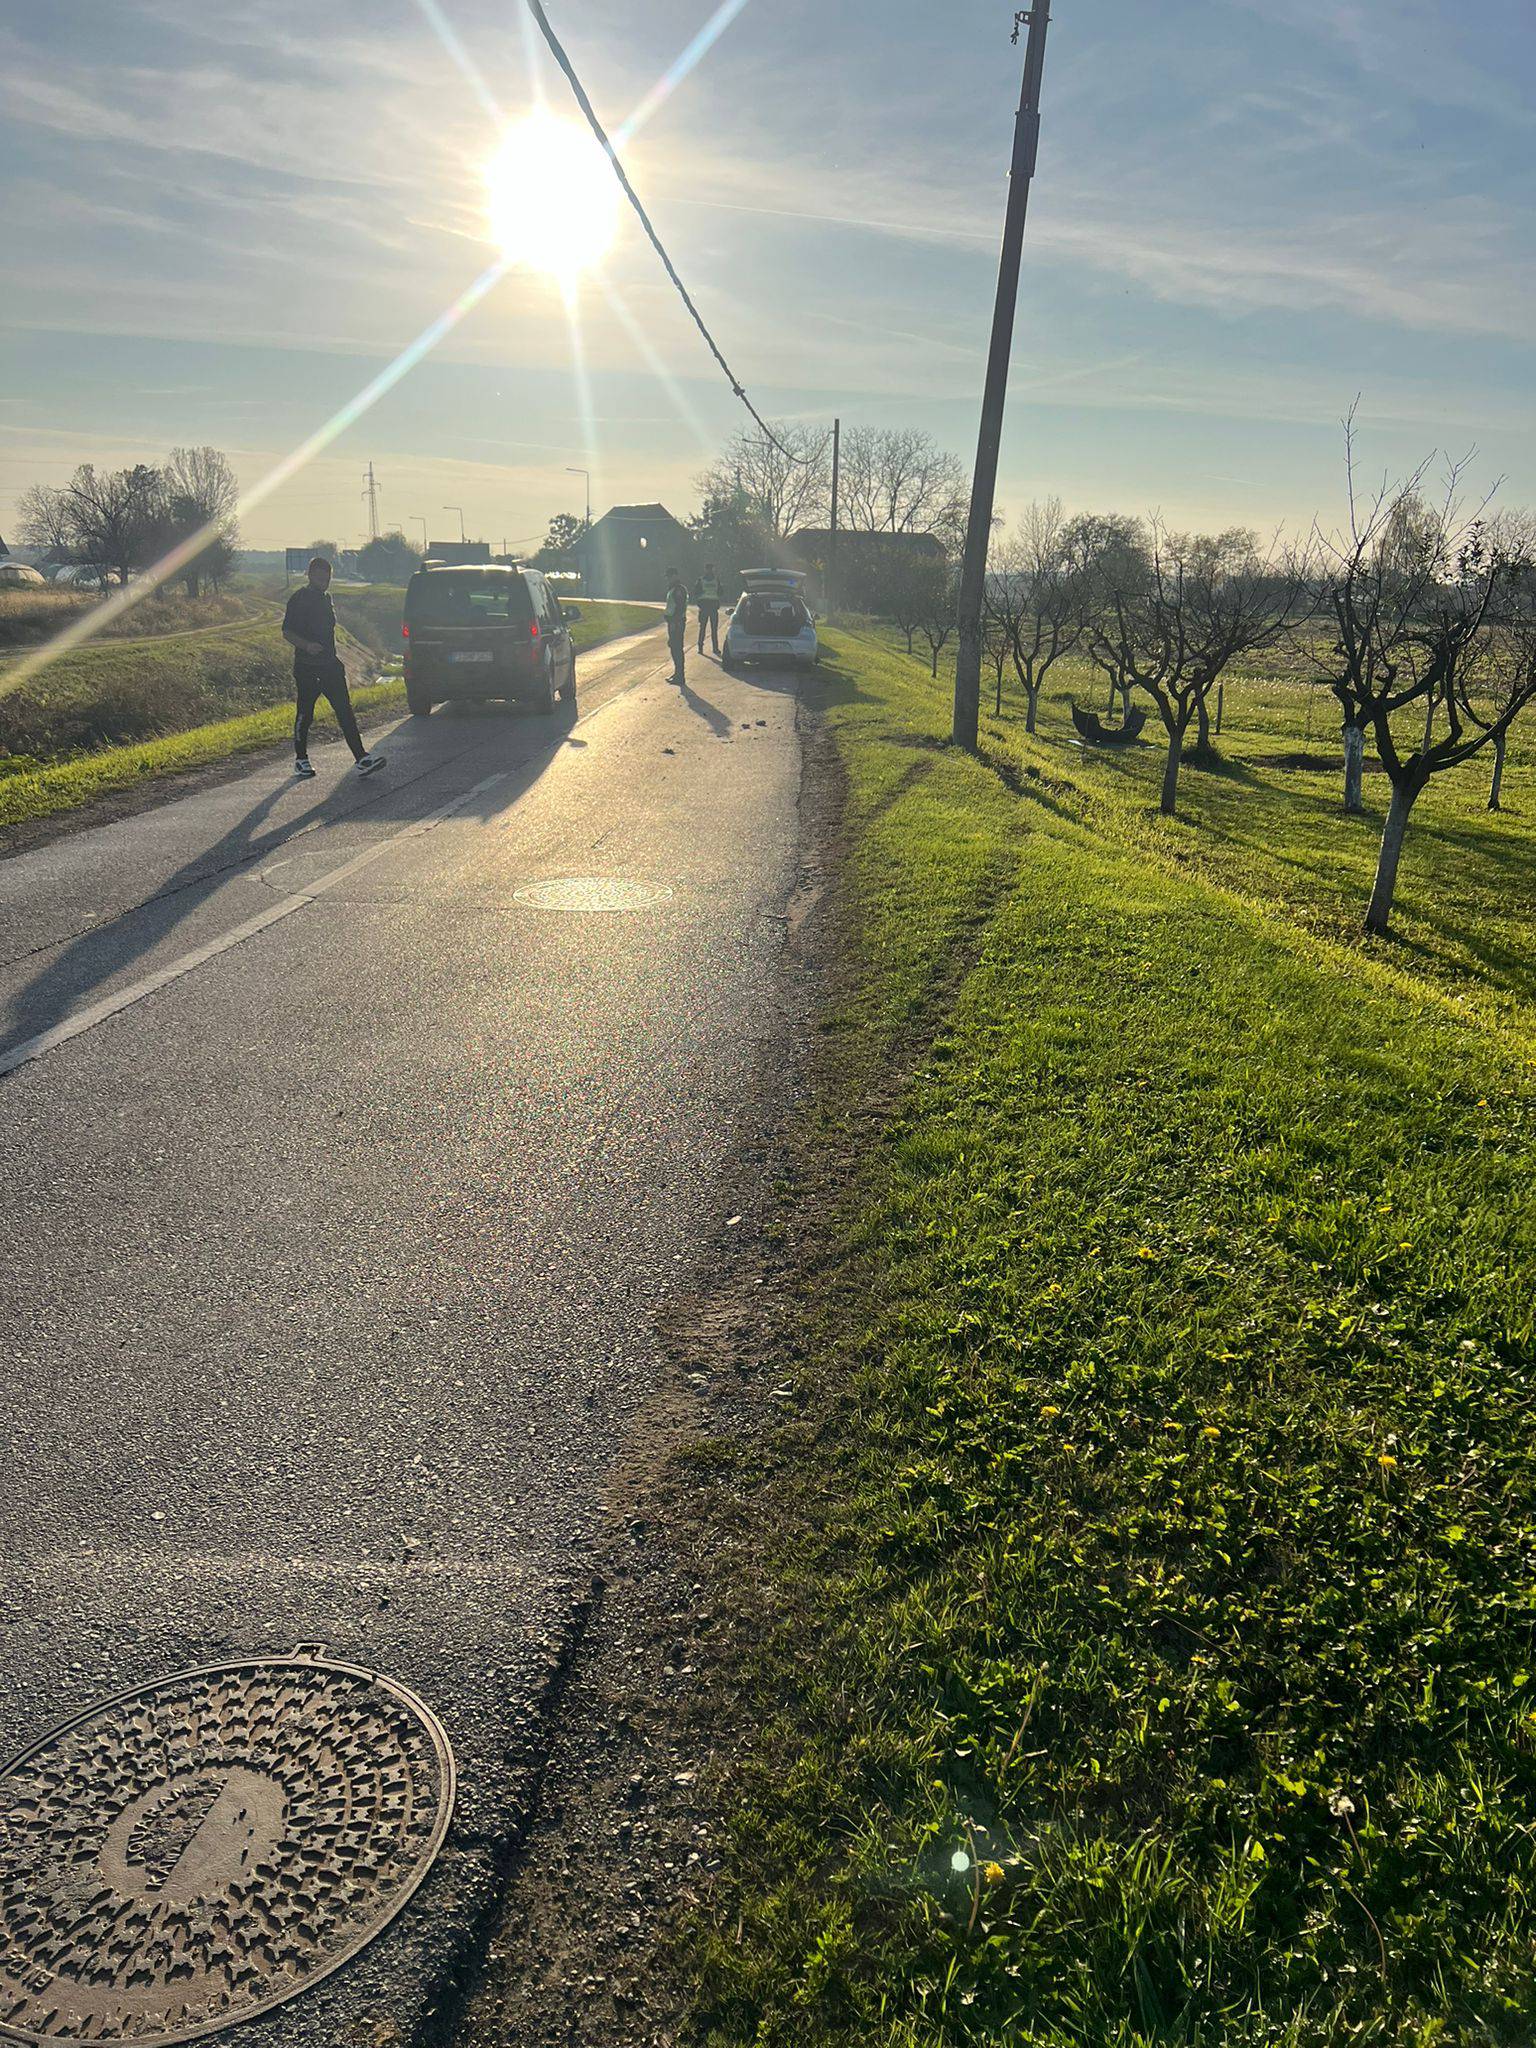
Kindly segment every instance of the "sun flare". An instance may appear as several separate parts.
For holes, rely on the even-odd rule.
[[[488,231],[508,262],[567,279],[600,263],[612,244],[619,224],[621,195],[609,162],[587,129],[542,110],[511,125],[485,171]]]

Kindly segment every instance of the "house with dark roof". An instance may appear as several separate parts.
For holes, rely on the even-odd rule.
[[[691,584],[699,566],[699,549],[694,537],[662,504],[615,505],[595,523],[576,551],[581,562],[583,594],[599,598],[655,600],[665,596],[670,569],[679,568]]]

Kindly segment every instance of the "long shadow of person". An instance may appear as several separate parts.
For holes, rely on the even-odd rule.
[[[681,687],[682,700],[698,715],[704,718],[718,737],[726,737],[734,730],[733,720],[710,700],[695,690],[685,682]]]
[[[219,838],[203,847],[148,896],[53,948],[41,970],[9,999],[0,1042],[12,1044],[53,1027],[108,982],[129,973],[198,913],[237,870],[250,869],[305,828],[347,809],[344,786],[269,829],[262,829],[272,809],[293,787],[287,779],[269,790]]]

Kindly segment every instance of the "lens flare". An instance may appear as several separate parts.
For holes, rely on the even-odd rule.
[[[598,265],[613,243],[619,224],[621,195],[608,159],[587,130],[542,109],[509,127],[485,173],[489,233],[509,264],[526,266],[566,280]]]

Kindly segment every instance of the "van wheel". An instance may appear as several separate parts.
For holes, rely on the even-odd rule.
[[[433,708],[433,700],[415,693],[407,691],[407,706],[411,715],[417,717],[426,717],[431,715]]]
[[[550,671],[546,668],[539,688],[531,700],[531,707],[537,716],[552,716],[556,708],[556,696]]]
[[[574,710],[577,698],[575,668],[573,664],[568,681],[559,694],[568,706]]]

